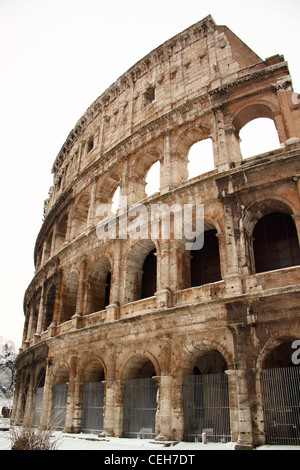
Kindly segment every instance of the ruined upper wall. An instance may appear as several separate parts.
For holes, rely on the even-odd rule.
[[[62,179],[65,187],[81,172],[88,166],[117,144],[142,127],[186,102],[236,78],[240,70],[262,62],[258,56],[225,26],[217,26],[210,15],[203,20],[185,30],[151,52],[132,67],[123,75],[90,106],[70,133],[53,165],[54,185],[51,190],[46,212],[55,200],[55,186],[60,189]]]

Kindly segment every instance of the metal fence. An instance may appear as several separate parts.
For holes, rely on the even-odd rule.
[[[262,397],[262,401],[264,416],[266,444],[289,445],[300,445],[300,367],[291,367],[289,368],[279,368],[262,370],[261,379]]]
[[[44,389],[43,387],[36,389],[35,399],[34,418],[33,424],[34,426],[38,426],[40,423],[41,414],[42,406],[43,395]]]
[[[184,416],[184,440],[191,442],[198,442],[202,440],[202,433],[206,434],[208,442],[231,442],[230,415],[230,408],[229,401],[228,380],[225,373],[218,374],[214,374],[186,376],[183,380]]]
[[[123,437],[132,438],[150,439],[155,437],[155,421],[157,409],[157,386],[152,378],[129,380],[125,382],[124,394]]]
[[[52,424],[55,428],[59,430],[63,430],[65,426],[66,411],[67,405],[68,391],[68,387],[67,383],[62,385],[59,385],[54,388],[52,408]]]
[[[84,384],[83,399],[82,420],[81,431],[89,433],[97,433],[103,430],[103,423],[104,401],[104,384],[97,382],[88,382]]]

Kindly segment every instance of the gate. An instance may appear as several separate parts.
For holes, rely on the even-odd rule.
[[[262,402],[264,415],[266,442],[267,444],[288,445],[300,445],[300,367],[290,367],[288,368],[279,368],[262,370],[261,378]]]
[[[66,411],[67,405],[68,391],[68,387],[67,383],[62,385],[59,385],[54,388],[53,400],[52,409],[52,425],[56,428],[54,429],[63,430],[65,426]]]
[[[42,407],[43,393],[44,389],[42,386],[41,388],[37,388],[35,396],[35,400],[34,417],[33,424],[34,426],[38,426],[40,424],[40,420]]]
[[[88,382],[84,384],[83,398],[83,402],[82,419],[81,431],[89,433],[97,433],[103,430],[103,423],[104,401],[104,384],[97,382]]]
[[[231,442],[230,415],[228,380],[226,373],[187,376],[183,378],[184,424],[184,440],[190,442],[201,441],[202,437],[202,433],[206,433],[208,442]]]
[[[155,426],[157,407],[157,386],[152,378],[147,378],[145,379],[140,379],[128,380],[125,382],[124,395],[124,404],[123,437],[148,439],[155,438]]]

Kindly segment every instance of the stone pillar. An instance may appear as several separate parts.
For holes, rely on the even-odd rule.
[[[273,85],[273,89],[277,95],[279,104],[281,109],[284,127],[286,135],[286,140],[293,138],[299,137],[297,134],[292,114],[290,106],[292,89],[291,88],[291,84],[288,80],[284,82],[279,82]]]
[[[88,215],[87,226],[88,228],[94,226],[95,213],[95,209],[96,193],[97,183],[94,181],[92,186],[91,193],[89,210]]]
[[[51,359],[48,359],[47,362],[45,376],[44,388],[42,406],[40,422],[40,429],[48,429],[51,425],[52,403],[53,399],[52,370],[52,364]]]
[[[37,326],[35,336],[35,343],[38,339],[39,340],[42,330],[42,328],[44,320],[45,300],[45,282],[44,284],[43,282],[42,287],[40,302],[38,316]]]
[[[171,417],[172,411],[172,391],[171,387],[172,383],[172,376],[163,375],[159,377],[153,377],[157,384],[158,388],[158,395],[157,402],[158,406],[156,418],[156,440],[161,441],[169,440],[173,440],[172,425],[172,421]]]
[[[115,382],[111,380],[104,381],[105,389],[105,397],[104,420],[104,427],[103,431],[105,436],[115,436]]]
[[[215,159],[216,167],[220,170],[218,171],[229,169],[229,159],[227,145],[227,139],[226,135],[224,118],[223,111],[221,107],[217,107],[213,109],[215,116],[215,120],[217,139],[217,143],[218,155],[216,155]]]
[[[235,236],[235,229],[232,205],[230,198],[228,198],[228,201],[224,201],[224,208],[225,230],[226,254],[226,268],[222,267],[222,273],[224,280],[226,280],[228,285],[227,286],[231,293],[243,293],[242,284],[239,269],[239,260],[237,242]]]
[[[24,427],[30,427],[31,424],[32,426],[33,420],[34,410],[33,405],[34,407],[34,374],[30,374],[30,379],[28,385],[25,407],[25,411],[23,423]]]
[[[84,307],[84,289],[85,285],[86,269],[86,258],[85,258],[81,261],[80,268],[79,281],[77,294],[76,305],[76,309],[75,313],[72,318],[72,322],[73,322],[75,328],[80,328],[81,324],[81,319],[83,315]]]
[[[74,413],[76,402],[76,377],[77,373],[78,357],[72,357],[70,363],[70,371],[68,389],[68,395],[66,412],[65,427],[65,432],[74,432],[73,423]]]
[[[249,327],[244,325],[239,321],[246,312],[246,306],[244,310],[241,304],[232,305],[232,313],[233,317],[231,318],[237,322],[229,327],[233,334],[233,338],[237,368],[235,372],[235,376],[229,374],[229,378],[231,378],[230,387],[231,398],[237,407],[234,412],[234,416],[231,412],[231,418],[235,418],[233,430],[235,439],[238,433],[237,450],[245,449],[249,449],[253,447],[253,435],[251,409],[250,392],[248,361],[247,348],[249,352],[250,346],[250,336]],[[236,388],[234,388],[234,380],[236,383]],[[234,393],[236,391],[236,397]]]

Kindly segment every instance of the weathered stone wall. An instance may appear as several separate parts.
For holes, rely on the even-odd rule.
[[[106,401],[104,423],[105,433],[122,436],[124,380],[136,378],[148,360],[153,365],[159,390],[156,436],[169,439],[183,439],[183,417],[182,378],[191,373],[198,359],[211,351],[218,351],[226,361],[231,403],[231,430],[234,439],[250,445],[265,442],[259,376],[265,356],[280,343],[300,337],[299,286],[300,268],[296,265],[256,274],[253,247],[253,231],[260,218],[272,213],[283,213],[291,217],[300,235],[299,163],[300,145],[300,110],[293,97],[293,90],[287,64],[281,55],[263,61],[226,27],[217,25],[208,17],[167,42],[141,60],[94,102],[71,132],[53,165],[54,183],[45,207],[45,219],[37,239],[35,251],[36,273],[26,292],[24,301],[25,321],[22,349],[17,361],[18,379],[13,415],[16,420],[33,421],[34,389],[43,374],[44,397],[40,425],[45,426],[49,423],[54,385],[68,382],[67,431],[80,432],[82,411],[82,392],[87,364],[104,374]],[[97,225],[101,219],[98,207],[110,202],[118,185],[129,206],[142,202],[147,209],[155,203],[204,204],[204,230],[216,230],[219,248],[221,280],[191,288],[191,253],[185,249],[184,240],[143,237],[140,241],[129,238],[103,241],[97,235]],[[250,121],[258,117],[268,117],[274,121],[282,147],[256,158],[243,160],[239,145],[239,131]],[[215,170],[188,181],[188,151],[193,144],[209,137],[213,143]],[[156,249],[156,291],[153,296],[141,299],[140,295],[145,257]],[[156,161],[160,161],[160,192],[147,198],[145,190],[147,172]],[[109,300],[104,306],[110,272]],[[134,225],[137,214],[132,214],[129,222]],[[117,214],[119,224],[123,214]]]

